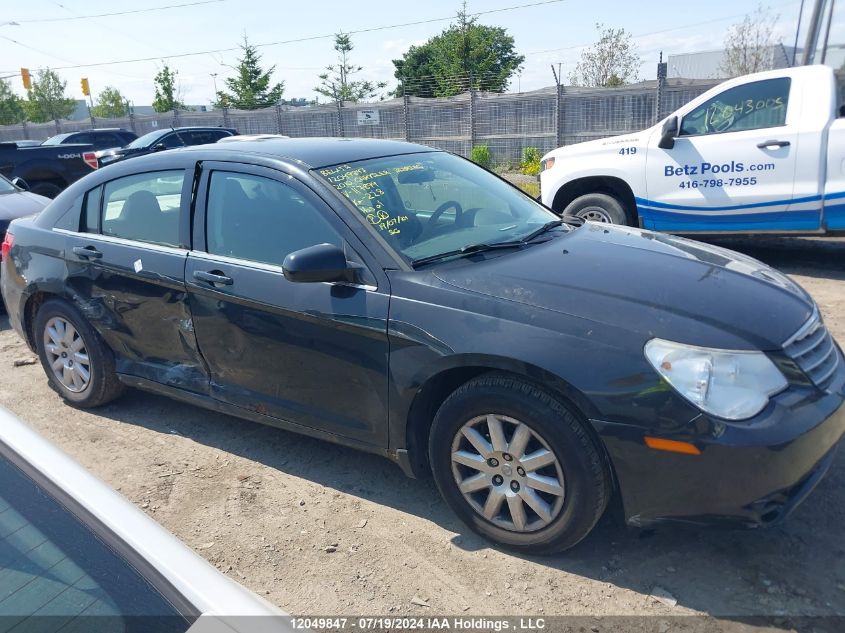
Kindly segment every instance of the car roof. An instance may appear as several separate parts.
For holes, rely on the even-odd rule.
[[[296,161],[309,168],[319,168],[337,164],[387,156],[440,151],[427,146],[407,142],[378,139],[361,139],[317,137],[305,138],[270,138],[240,141],[236,143],[212,144],[197,146],[177,151],[191,151],[257,154]]]

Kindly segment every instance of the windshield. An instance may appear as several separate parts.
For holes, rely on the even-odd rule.
[[[317,170],[325,179],[357,208],[364,220],[374,226],[390,245],[407,260],[413,262],[473,246],[517,241],[530,235],[543,225],[558,219],[554,214],[494,175],[466,160],[443,152],[426,152],[358,161]]]
[[[72,133],[67,133],[63,134],[59,134],[49,138],[42,143],[42,145],[49,146],[62,144],[63,141],[69,137]]]
[[[148,146],[169,130],[155,130],[139,137],[124,147],[131,149],[143,148]]]
[[[17,188],[7,179],[4,176],[0,175],[0,194],[11,193],[16,192]]]

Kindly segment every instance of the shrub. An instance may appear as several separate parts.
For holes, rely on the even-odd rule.
[[[471,160],[482,167],[489,169],[492,163],[492,157],[489,146],[484,145],[472,146],[471,156]]]
[[[540,149],[533,147],[525,147],[522,151],[522,155],[521,170],[523,174],[533,176],[539,175],[541,168],[540,162],[541,156]]]

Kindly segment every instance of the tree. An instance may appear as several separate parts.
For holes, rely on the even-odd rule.
[[[0,125],[9,125],[19,123],[25,120],[23,101],[12,89],[10,84],[5,80],[0,79]]]
[[[248,110],[264,108],[274,105],[280,101],[284,90],[284,81],[277,83],[271,87],[271,78],[276,66],[271,67],[265,72],[260,65],[261,56],[257,53],[257,48],[249,43],[245,34],[241,47],[243,54],[235,68],[236,76],[225,80],[226,85],[230,91],[218,91],[216,105]]]
[[[569,78],[572,85],[594,87],[609,87],[622,85],[636,81],[642,61],[632,40],[632,35],[624,29],[605,28],[602,24],[596,22],[596,29],[601,33],[598,41],[582,53],[581,58]]]
[[[69,117],[76,110],[76,100],[65,96],[66,83],[52,70],[46,68],[37,70],[32,83],[32,89],[27,91],[27,99],[23,104],[27,119],[32,122],[45,122]]]
[[[157,112],[166,112],[181,109],[187,109],[184,103],[181,99],[180,91],[177,82],[178,71],[171,70],[167,64],[164,62],[162,67],[156,75],[154,79],[155,89],[155,98],[152,103],[153,109]]]
[[[729,28],[725,41],[725,55],[720,70],[729,77],[738,76],[771,69],[772,65],[772,48],[774,44],[774,29],[778,19],[778,15],[772,15],[768,9],[759,4],[754,13],[746,15],[742,22],[736,23]]]
[[[350,80],[351,76],[363,70],[362,66],[356,66],[349,61],[349,54],[354,48],[349,35],[342,33],[336,33],[335,38],[334,50],[338,52],[338,64],[326,66],[327,72],[319,75],[321,85],[314,88],[316,92],[325,96],[336,102],[355,102],[376,97],[379,90],[387,86],[386,82],[372,82],[365,80]]]
[[[103,118],[116,118],[125,116],[127,113],[127,101],[116,87],[107,86],[100,94],[97,99],[97,104],[92,108],[91,112],[94,117]]]
[[[525,57],[516,53],[514,39],[502,28],[477,24],[477,18],[468,14],[465,1],[457,16],[457,21],[441,33],[420,46],[412,46],[401,59],[392,61],[395,67],[395,77],[402,82],[396,92],[398,97],[404,93],[424,97],[436,97],[451,96],[467,91],[470,87],[493,92],[502,92],[506,89],[512,75],[521,70]]]

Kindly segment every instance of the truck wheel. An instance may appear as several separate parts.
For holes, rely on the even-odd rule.
[[[50,182],[42,182],[34,185],[29,189],[31,193],[43,196],[52,199],[56,197],[63,190],[57,185]]]
[[[608,194],[592,193],[578,197],[565,207],[563,214],[580,217],[589,221],[622,225],[633,225],[624,206],[618,199]]]
[[[118,397],[125,389],[116,376],[113,354],[96,332],[73,306],[61,300],[53,299],[44,303],[38,311],[34,326],[34,331],[38,354],[50,386],[68,403],[81,408],[97,407]]]
[[[534,554],[559,552],[575,545],[590,532],[606,508],[611,489],[609,472],[599,448],[579,418],[563,403],[545,391],[515,376],[493,373],[476,378],[455,391],[440,408],[433,423],[429,443],[429,454],[436,483],[447,504],[472,529],[484,537],[512,549]]]

